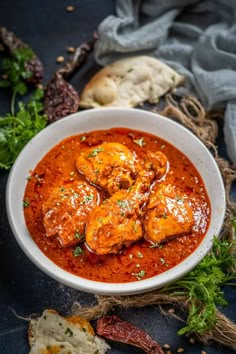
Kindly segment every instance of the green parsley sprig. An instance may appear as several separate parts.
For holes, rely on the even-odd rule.
[[[3,61],[3,67],[5,78],[0,81],[0,88],[8,88],[12,91],[12,95],[10,113],[4,117],[0,117],[0,169],[9,169],[22,149],[30,139],[46,126],[47,119],[43,112],[43,107],[42,103],[43,95],[43,90],[39,89],[35,90],[28,103],[18,102],[18,111],[15,113],[16,99],[17,95],[23,96],[28,92],[28,88],[26,82],[32,75],[32,72],[27,70],[27,63],[36,56],[28,46],[24,48],[16,49],[9,58],[5,58]]]
[[[45,127],[47,122],[46,115],[43,114],[43,106],[42,104],[43,90],[39,89],[34,92],[27,104],[20,102],[19,104],[19,108],[16,114],[9,113],[4,117],[0,118],[0,168],[5,169],[9,169],[22,149],[30,139]]]
[[[0,88],[10,88],[13,93],[11,103],[11,113],[14,117],[15,113],[15,100],[17,94],[22,96],[26,94],[28,90],[25,80],[31,77],[33,73],[26,69],[26,63],[36,55],[33,52],[30,48],[26,47],[26,48],[17,49],[13,52],[11,57],[7,58],[4,58],[2,67],[5,75],[5,79],[0,81]]]
[[[172,296],[182,296],[186,297],[189,308],[189,312],[186,326],[179,330],[179,334],[184,334],[194,332],[201,334],[212,329],[216,322],[216,316],[217,306],[223,306],[227,305],[222,288],[225,285],[231,285],[235,286],[236,284],[231,282],[232,280],[236,279],[236,273],[231,270],[235,268],[236,264],[235,244],[228,241],[215,238],[211,252],[207,255],[204,258],[194,269],[181,279],[171,284],[164,287],[162,291],[167,293]]]

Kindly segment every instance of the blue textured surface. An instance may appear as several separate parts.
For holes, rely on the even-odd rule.
[[[28,354],[27,328],[29,323],[16,317],[15,313],[21,316],[27,316],[33,313],[41,313],[44,308],[53,308],[65,314],[77,298],[83,304],[91,304],[94,300],[93,296],[66,287],[53,280],[36,268],[24,254],[16,243],[8,224],[5,207],[5,191],[8,174],[1,171],[0,176],[0,322],[0,354]],[[49,79],[57,66],[56,61],[57,56],[62,55],[67,56],[65,48],[69,46],[75,46],[90,38],[100,21],[115,10],[113,1],[107,0],[100,1],[90,0],[72,1],[71,4],[75,6],[75,12],[67,13],[65,9],[69,2],[62,0],[58,1],[54,0],[49,1],[43,0],[36,2],[26,0],[9,0],[0,3],[0,26],[5,26],[13,31],[32,46],[44,63],[45,69],[45,82]],[[181,326],[180,322],[171,318],[163,316],[156,307],[147,307],[143,309],[129,309],[118,313],[121,317],[146,330],[161,344],[170,343],[173,353],[177,353],[177,348],[184,347],[185,353],[198,354],[203,350],[210,354],[216,353],[223,354],[233,353],[232,350],[218,346],[204,346],[198,343],[193,345],[184,337],[179,337],[176,333]],[[98,68],[91,59],[74,78],[73,83],[79,91]],[[235,290],[226,288],[225,292],[230,304],[224,311],[236,322]],[[142,351],[129,346],[113,343],[110,354],[142,353]],[[1,89],[0,96],[0,115],[6,113],[9,109],[10,95]],[[223,153],[224,149],[223,141],[219,140]]]

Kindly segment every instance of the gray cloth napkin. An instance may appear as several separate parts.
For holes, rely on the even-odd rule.
[[[236,0],[210,0],[206,1],[188,0],[116,0],[116,16],[110,15],[98,27],[99,38],[95,50],[95,60],[102,65],[106,65],[115,60],[129,56],[143,54],[152,55],[165,62],[187,78],[185,86],[176,92],[180,95],[194,93],[199,97],[206,109],[226,107],[224,125],[224,135],[228,154],[231,160],[236,164]]]

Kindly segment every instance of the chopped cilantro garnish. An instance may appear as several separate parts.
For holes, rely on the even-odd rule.
[[[29,206],[30,204],[28,200],[29,199],[24,199],[23,202],[23,206],[24,208]]]
[[[92,195],[88,195],[86,196],[85,196],[81,202],[81,204],[85,204],[88,203],[93,200],[94,196]]]
[[[142,138],[134,140],[132,141],[141,147],[145,146],[146,144],[143,137]]]
[[[76,258],[77,257],[83,254],[84,254],[84,250],[79,246],[78,246],[74,249],[73,254]]]
[[[74,235],[74,239],[75,238],[79,240],[83,240],[85,237],[85,235],[84,234],[80,234],[78,230],[77,229]]]
[[[66,336],[68,334],[69,337],[72,337],[73,335],[73,333],[71,329],[69,328],[67,328],[65,332]]]
[[[133,276],[136,276],[137,280],[141,280],[146,274],[147,273],[143,270],[139,270],[141,271],[137,273],[132,273]]]
[[[122,208],[128,208],[129,204],[127,200],[117,200],[117,204]]]
[[[99,147],[92,150],[92,152],[87,156],[90,157],[94,157],[98,155],[98,153],[102,152],[103,151],[105,150],[101,147]]]

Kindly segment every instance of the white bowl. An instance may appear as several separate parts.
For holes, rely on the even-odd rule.
[[[199,263],[211,248],[214,236],[219,234],[224,219],[225,207],[225,192],[221,176],[215,161],[205,146],[190,132],[179,124],[160,115],[137,109],[107,108],[103,109],[88,110],[77,113],[51,124],[30,141],[19,155],[12,169],[8,179],[6,199],[8,217],[11,228],[17,241],[25,253],[37,267],[58,281],[70,287],[91,293],[111,295],[126,295],[146,292],[165,285],[181,277]],[[22,202],[27,181],[29,170],[33,170],[36,165],[53,146],[65,138],[79,133],[111,128],[114,127],[125,127],[150,133],[160,137],[174,145],[190,159],[197,169],[203,180],[208,194],[211,206],[211,217],[209,227],[206,235],[201,243],[195,251],[181,263],[159,275],[146,279],[129,283],[105,283],[88,280],[72,274],[60,268],[44,255],[30,236],[25,223]]]

